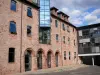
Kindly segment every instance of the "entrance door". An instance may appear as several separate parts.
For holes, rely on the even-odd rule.
[[[26,51],[25,56],[25,71],[31,71],[31,52],[30,51]]]
[[[58,67],[58,53],[55,54],[56,63],[56,67]]]
[[[48,68],[51,68],[51,52],[48,52],[47,57],[47,64]]]
[[[39,51],[37,57],[37,65],[38,69],[42,69],[42,51]]]

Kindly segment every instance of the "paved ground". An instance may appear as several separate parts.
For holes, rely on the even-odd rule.
[[[100,66],[86,66],[84,67],[80,67],[79,69],[79,67],[75,69],[69,70],[61,70],[54,72],[41,72],[39,73],[29,72],[22,74],[17,74],[20,75],[100,75]]]

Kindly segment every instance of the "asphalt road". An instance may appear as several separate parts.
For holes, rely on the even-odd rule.
[[[55,73],[51,73],[39,74],[27,74],[30,75],[100,75],[100,66],[89,66],[91,67],[82,68],[75,70],[71,71],[59,72]]]

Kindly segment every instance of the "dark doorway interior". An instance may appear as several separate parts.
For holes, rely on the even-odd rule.
[[[51,68],[51,52],[48,52],[47,57],[47,64],[48,68]]]
[[[90,56],[84,56],[82,57],[81,58],[81,59],[83,63],[84,64],[88,65],[92,65],[92,57]]]
[[[37,65],[38,69],[42,69],[42,51],[39,51],[37,55]]]
[[[58,54],[60,53],[56,52],[55,57],[56,63],[56,67],[58,67]]]
[[[100,56],[96,56],[95,55],[94,60],[95,65],[100,66]]]
[[[25,71],[31,71],[31,52],[30,51],[26,51],[25,54]]]
[[[100,56],[83,56],[84,57],[80,57],[83,63],[84,64],[89,65],[93,65],[92,57],[94,58],[94,65],[100,66]]]

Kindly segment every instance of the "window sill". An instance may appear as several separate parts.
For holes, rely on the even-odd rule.
[[[10,34],[15,35],[17,35],[17,33],[11,32],[10,33]]]
[[[55,41],[58,43],[60,41]]]
[[[33,16],[30,16],[26,15],[30,18],[33,18]]]
[[[7,62],[10,64],[14,64],[16,62]]]

